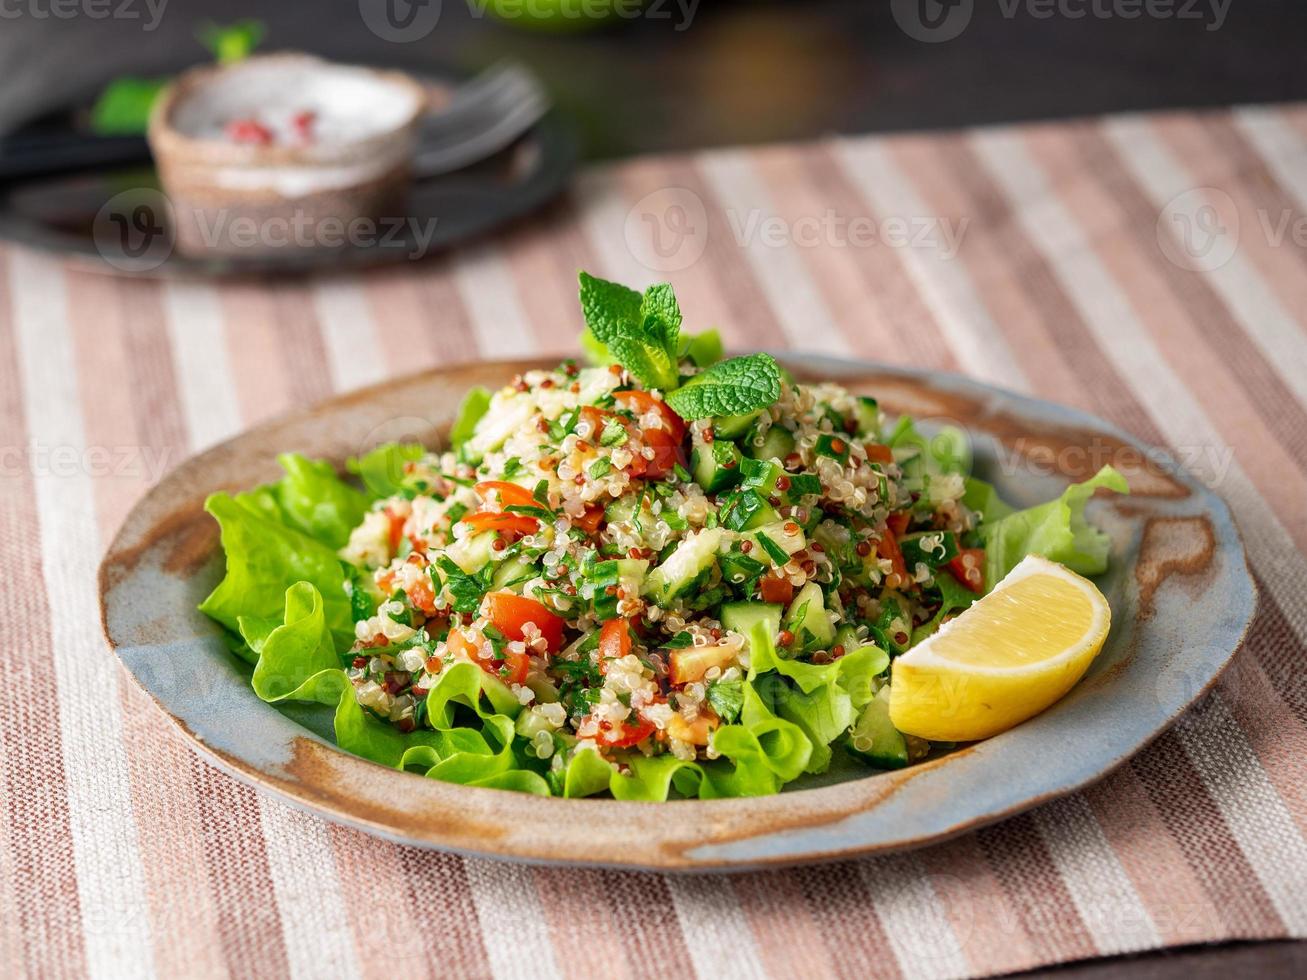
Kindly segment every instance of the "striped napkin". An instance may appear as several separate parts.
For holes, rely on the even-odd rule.
[[[0,248],[0,611],[7,682],[0,690],[0,959],[9,975],[382,977],[952,976],[995,973],[1093,956],[1231,938],[1307,936],[1307,690],[1302,679],[1307,593],[1307,108],[1285,107],[829,142],[646,159],[586,171],[570,198],[499,239],[433,261],[369,274],[270,284],[130,281],[101,276],[17,247]],[[1262,593],[1247,645],[1216,689],[1152,746],[1093,788],[943,845],[895,857],[734,877],[681,877],[532,868],[409,849],[340,828],[261,796],[200,761],[121,672],[100,635],[94,568],[111,532],[144,490],[184,457],[284,409],[440,362],[572,350],[578,323],[574,277],[579,266],[633,284],[668,277],[697,325],[719,324],[732,347],[801,348],[955,371],[1092,411],[1176,452],[1233,504]]]

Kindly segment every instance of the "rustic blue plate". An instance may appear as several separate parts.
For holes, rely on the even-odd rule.
[[[260,426],[181,465],[136,506],[109,549],[100,572],[105,633],[130,674],[201,753],[238,778],[314,812],[399,842],[527,861],[669,870],[723,870],[841,858],[920,845],[992,822],[1097,780],[1152,740],[1213,683],[1239,644],[1254,611],[1255,593],[1240,540],[1225,503],[1161,453],[1084,413],[1002,391],[961,377],[794,355],[786,361],[800,377],[834,379],[931,425],[958,424],[973,436],[976,473],[994,482],[1011,503],[1022,506],[1046,500],[1110,462],[1128,477],[1133,495],[1095,500],[1091,516],[1113,539],[1111,570],[1099,582],[1115,613],[1108,643],[1082,683],[1052,709],[1011,731],[898,772],[879,773],[848,765],[770,798],[656,803],[553,799],[447,784],[392,770],[340,751],[329,740],[329,719],[314,708],[279,710],[258,700],[247,683],[247,668],[229,652],[217,627],[194,609],[222,575],[216,525],[202,512],[202,500],[216,489],[238,490],[278,476],[273,456],[288,449],[339,461],[396,437],[437,441],[469,385],[500,385],[528,364],[485,363],[433,371],[346,396]]]

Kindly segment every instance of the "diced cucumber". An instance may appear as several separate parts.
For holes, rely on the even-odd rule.
[[[577,399],[578,403],[583,405],[595,403],[619,384],[618,376],[613,374],[607,367],[583,368],[576,377],[579,388]]]
[[[937,568],[956,558],[959,552],[956,535],[950,531],[927,531],[904,536],[899,539],[899,545],[906,564],[910,571],[920,562],[931,568]]]
[[[846,624],[841,626],[837,629],[835,634],[834,645],[843,647],[846,652],[851,652],[864,644],[858,640],[857,633],[853,626]]]
[[[635,513],[637,498],[632,495],[628,495],[618,498],[606,506],[604,514],[605,521],[609,524],[631,520]]]
[[[646,576],[642,593],[661,605],[665,604],[690,589],[697,578],[714,564],[725,532],[720,528],[710,528],[694,533],[682,540],[664,562]]]
[[[847,743],[848,751],[881,769],[900,769],[908,764],[908,748],[906,738],[894,728],[889,716],[889,686],[885,686],[867,705],[853,728]]]
[[[745,533],[744,537],[754,542],[754,550],[750,553],[760,561],[765,559],[773,565],[782,565],[792,555],[806,547],[807,541],[802,529],[793,522],[784,520],[754,528]]]
[[[714,440],[711,444],[696,440],[692,451],[691,466],[694,479],[707,493],[717,493],[739,484],[741,477],[740,467],[741,453],[734,443],[724,440]]]
[[[446,554],[466,573],[470,575],[477,573],[490,561],[493,553],[493,544],[497,537],[497,531],[489,530],[453,542],[446,550]]]
[[[776,482],[784,473],[783,468],[773,460],[747,458],[742,461],[741,468],[744,486],[755,489],[765,497],[769,497],[776,493]]]
[[[805,650],[829,649],[833,644],[835,637],[835,628],[825,607],[824,593],[816,582],[809,582],[801,588],[792,601],[785,618],[786,629],[794,635],[796,645]]]
[[[487,452],[499,449],[512,434],[522,429],[527,425],[536,406],[529,393],[515,393],[507,395],[500,393],[495,396],[493,410],[486,413],[477,424],[472,436],[465,445],[468,456],[479,460]]]
[[[876,399],[864,396],[859,396],[855,409],[859,436],[878,438],[880,431],[880,410]]]
[[[593,607],[596,617],[602,621],[617,617],[618,598],[616,594],[610,595],[606,586],[620,586],[624,594],[639,594],[643,587],[646,574],[650,563],[644,559],[618,559],[596,564],[594,580],[599,587],[593,597]]]
[[[729,530],[746,531],[779,521],[779,516],[762,494],[753,489],[746,489],[732,495],[720,515],[721,524]]]
[[[794,451],[796,443],[793,434],[788,430],[778,425],[772,425],[767,431],[760,446],[755,444],[755,439],[751,436],[745,440],[745,451],[752,459],[765,460],[774,459],[783,460]]]
[[[892,656],[896,656],[906,651],[911,645],[911,637],[913,630],[912,617],[905,604],[892,593],[886,592],[882,598],[882,609],[876,620],[870,627],[872,636],[878,645]],[[903,643],[896,640],[900,635],[904,638]]]
[[[499,565],[492,578],[492,585],[495,590],[502,590],[535,577],[538,573],[535,565],[522,556],[516,556]]]
[[[779,604],[756,602],[724,603],[721,608],[721,623],[725,629],[742,634],[747,638],[751,635],[754,626],[759,623],[763,623],[769,636],[774,639],[779,633],[783,607]]]
[[[713,419],[713,428],[715,436],[731,440],[737,439],[748,431],[759,414],[761,410],[746,414]]]

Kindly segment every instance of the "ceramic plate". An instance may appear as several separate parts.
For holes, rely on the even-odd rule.
[[[788,365],[802,378],[828,378],[879,398],[890,413],[910,412],[926,425],[957,424],[972,434],[977,470],[1018,507],[1049,499],[1109,462],[1126,475],[1134,493],[1093,502],[1091,516],[1113,540],[1111,570],[1099,582],[1114,611],[1112,633],[1086,678],[1055,707],[1012,731],[890,774],[849,765],[766,798],[650,803],[556,799],[448,784],[393,770],[342,752],[331,743],[328,708],[276,708],[259,700],[248,685],[248,668],[228,651],[219,629],[194,609],[223,574],[216,524],[200,509],[207,493],[239,490],[279,476],[273,456],[288,449],[340,462],[385,441],[417,437],[435,445],[469,385],[502,386],[515,372],[544,364],[488,363],[437,370],[343,397],[260,426],[181,465],[136,506],[111,546],[100,571],[105,633],[129,673],[197,749],[240,780],[333,820],[403,843],[526,861],[671,870],[740,869],[847,857],[926,844],[995,821],[1100,778],[1149,742],[1210,686],[1236,650],[1254,609],[1255,593],[1236,528],[1224,503],[1165,457],[1094,417],[956,377],[811,357],[788,357]]]

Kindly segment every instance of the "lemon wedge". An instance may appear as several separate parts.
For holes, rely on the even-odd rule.
[[[1076,684],[1102,647],[1110,626],[1110,606],[1094,584],[1059,564],[1031,555],[1018,564],[989,594],[892,663],[889,718],[900,732],[935,741],[973,741],[989,737],[1024,721],[1051,706]]]

